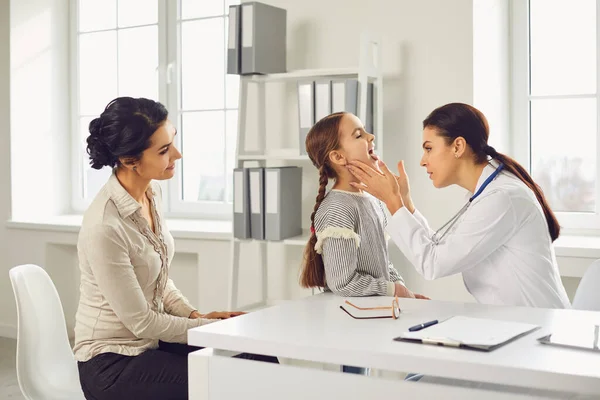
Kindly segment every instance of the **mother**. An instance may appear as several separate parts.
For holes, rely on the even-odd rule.
[[[199,349],[186,345],[188,329],[243,314],[239,312],[215,312],[200,314],[177,289],[168,274],[174,254],[174,241],[163,219],[161,188],[156,181],[170,179],[174,176],[176,162],[182,156],[174,144],[176,130],[168,119],[168,112],[162,104],[149,99],[122,97],[109,102],[101,116],[90,122],[87,148],[93,168],[112,167],[113,173],[86,211],[78,240],[78,253],[81,275],[79,307],[76,316],[74,353],[78,362],[81,386],[87,399],[188,399],[187,353]],[[244,354],[240,357],[276,362],[276,358]]]

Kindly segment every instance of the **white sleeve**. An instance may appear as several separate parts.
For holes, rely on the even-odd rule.
[[[463,272],[471,268],[488,257],[511,237],[517,225],[514,207],[507,193],[500,191],[494,191],[470,205],[463,217],[447,235],[437,245],[431,240],[432,232],[421,224],[416,216],[412,214],[404,207],[398,210],[389,221],[388,231],[392,239],[419,273],[426,279],[430,280]]]
[[[434,232],[430,227],[425,217],[415,208],[413,215],[418,222],[429,232],[429,233],[431,237],[434,233]]]

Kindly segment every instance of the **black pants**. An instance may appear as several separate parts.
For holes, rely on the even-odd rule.
[[[202,348],[179,344],[159,342],[159,349],[149,350],[137,356],[128,356],[112,353],[104,353],[96,356],[86,362],[79,362],[78,366],[81,386],[87,400],[102,400],[106,399],[117,400],[123,399],[168,400],[177,400],[188,399],[188,353]],[[279,363],[276,357],[257,355],[244,353],[235,357],[274,363]]]

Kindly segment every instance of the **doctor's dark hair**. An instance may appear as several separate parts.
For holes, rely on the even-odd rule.
[[[330,152],[336,150],[340,147],[339,133],[340,123],[345,113],[343,112],[338,112],[325,117],[318,121],[310,130],[307,135],[305,144],[307,153],[314,166],[319,170],[319,187],[315,205],[311,217],[311,235],[304,251],[304,256],[300,279],[301,286],[306,288],[325,287],[325,274],[324,265],[321,254],[318,254],[315,249],[317,241],[316,232],[314,226],[314,220],[316,213],[324,198],[326,193],[326,189],[329,179],[336,179],[337,175],[330,163],[329,156]]]
[[[489,131],[489,124],[483,113],[474,107],[461,103],[451,103],[440,107],[431,112],[423,122],[423,128],[436,128],[438,135],[443,136],[449,146],[458,137],[463,137],[475,155],[475,162],[479,164],[487,162],[488,156],[503,164],[505,169],[514,175],[533,191],[544,212],[552,242],[560,235],[560,227],[557,219],[550,207],[539,185],[535,183],[525,168],[512,158],[496,151],[493,147],[488,145]]]
[[[167,120],[168,111],[161,103],[145,98],[120,97],[111,101],[99,117],[92,120],[89,125],[89,135],[87,139],[87,152],[90,157],[90,163],[93,169],[100,169],[105,166],[113,167],[121,165],[121,159],[127,164],[139,161],[143,152],[151,146],[151,137],[158,128]]]

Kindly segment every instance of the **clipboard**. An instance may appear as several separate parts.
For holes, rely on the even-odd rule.
[[[571,348],[600,352],[600,343],[599,334],[600,329],[599,325],[591,325],[587,326],[571,326],[544,336],[537,339],[540,344],[552,345]]]
[[[517,322],[458,316],[454,316],[437,324],[421,330],[412,332],[405,332],[392,340],[399,341],[405,341],[423,344],[438,345],[484,351],[491,351],[508,343],[539,329],[538,325]]]

